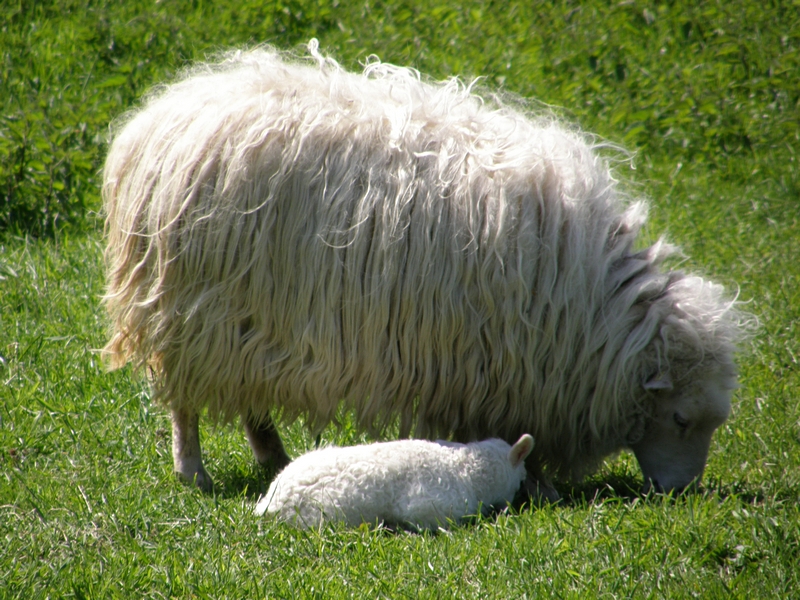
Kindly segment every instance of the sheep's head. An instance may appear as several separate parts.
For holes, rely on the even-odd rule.
[[[660,492],[679,491],[700,480],[704,470],[713,433],[728,418],[732,391],[736,386],[735,369],[729,355],[719,359],[709,355],[688,369],[681,369],[680,362],[671,364],[675,373],[681,376],[674,379],[669,373],[656,375],[643,384],[649,396],[649,408],[642,438],[630,445],[643,472],[645,491],[654,489]]]

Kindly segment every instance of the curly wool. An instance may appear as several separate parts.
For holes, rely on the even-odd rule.
[[[362,74],[350,73],[312,49],[316,65],[265,48],[228,54],[221,62],[195,68],[177,83],[161,88],[117,126],[104,171],[108,275],[107,306],[113,322],[113,336],[105,349],[115,367],[132,360],[152,368],[156,399],[174,408],[207,409],[212,417],[229,420],[241,415],[264,419],[271,410],[290,420],[303,414],[317,431],[333,420],[341,402],[353,411],[362,427],[376,433],[399,420],[400,436],[449,437],[464,441],[496,436],[511,441],[527,430],[538,440],[533,457],[555,475],[579,476],[640,434],[648,399],[641,383],[665,369],[676,383],[702,374],[701,363],[710,358],[733,369],[731,355],[737,334],[736,316],[717,285],[678,272],[660,273],[657,267],[674,249],[663,242],[637,252],[633,246],[646,214],[645,204],[627,199],[592,140],[549,116],[537,116],[478,96],[460,81],[426,82],[416,71],[370,60]]]

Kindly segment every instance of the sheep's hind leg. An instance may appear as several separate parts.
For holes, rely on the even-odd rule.
[[[250,445],[257,461],[263,466],[279,471],[285,467],[290,461],[276,428],[271,418],[267,417],[264,421],[256,421],[251,418],[243,418],[243,425]]]
[[[202,461],[199,432],[199,414],[193,410],[172,408],[172,428],[173,434],[172,445],[174,469],[179,478],[196,486],[206,492],[211,492],[213,488],[213,482],[203,466]]]

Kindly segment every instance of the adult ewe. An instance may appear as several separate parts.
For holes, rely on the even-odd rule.
[[[342,402],[372,434],[398,422],[400,435],[466,441],[496,437],[512,442],[528,431],[537,441],[527,462],[529,490],[557,498],[549,477],[580,478],[610,454],[628,447],[637,455],[646,482],[660,489],[682,488],[702,475],[713,431],[726,419],[736,376],[732,357],[739,321],[719,286],[681,272],[660,272],[659,265],[674,249],[663,242],[638,251],[633,244],[645,218],[645,205],[627,199],[589,138],[549,117],[538,117],[476,96],[456,80],[425,83],[416,71],[370,60],[362,74],[347,73],[311,43],[312,65],[267,48],[230,54],[217,64],[198,66],[175,84],[160,88],[118,125],[104,170],[108,280],[106,301],[114,331],[106,350],[115,368],[131,360],[152,372],[155,399],[172,409],[174,469],[204,489],[212,484],[202,464],[197,415],[204,410],[216,420],[241,419],[258,461],[281,468],[289,461],[270,415],[291,419],[302,415],[317,432],[333,419]]]

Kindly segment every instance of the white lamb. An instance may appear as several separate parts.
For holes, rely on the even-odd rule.
[[[256,515],[273,514],[279,519],[304,528],[317,527],[323,522],[344,521],[349,527],[366,523],[434,530],[479,512],[487,514],[491,506],[504,506],[511,501],[526,476],[524,461],[533,448],[533,437],[525,433],[513,446],[498,438],[465,444],[440,441],[404,440],[347,447],[328,447],[305,454],[288,465],[273,481],[266,495],[262,496],[255,509]]]

